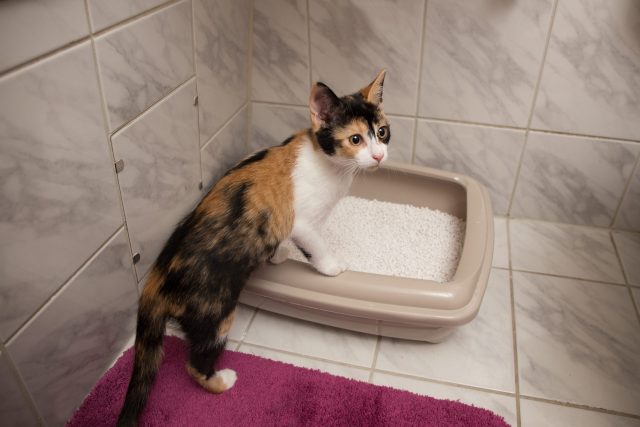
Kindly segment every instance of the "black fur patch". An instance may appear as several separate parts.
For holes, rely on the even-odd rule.
[[[233,172],[243,168],[250,164],[263,160],[267,156],[269,149],[264,149],[257,152],[245,159],[229,170],[224,176],[228,175]]]
[[[316,132],[315,136],[322,150],[328,155],[334,155],[340,142],[333,137],[333,129],[337,127],[342,127],[357,119],[363,119],[367,123],[370,133],[375,134],[376,131],[374,123],[379,122],[381,118],[381,113],[377,106],[365,100],[363,96],[358,91],[357,93],[340,98],[340,103],[335,114],[332,115],[332,120]]]
[[[307,260],[310,260],[312,256],[311,255],[310,253],[305,250],[305,249],[298,245],[296,245],[296,246]]]
[[[294,140],[294,136],[290,136],[281,143],[281,146],[285,146],[289,144],[290,142]]]
[[[251,185],[251,182],[245,181],[238,185],[233,186],[233,188],[227,188],[225,192],[227,194],[229,210],[227,216],[226,225],[233,229],[235,229],[241,220],[245,210],[246,200],[245,200],[247,191]]]

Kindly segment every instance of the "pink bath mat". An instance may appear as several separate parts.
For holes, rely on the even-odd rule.
[[[442,400],[344,378],[251,355],[226,350],[217,363],[217,367],[234,369],[239,377],[233,388],[220,395],[210,394],[194,382],[185,371],[187,349],[184,341],[174,337],[164,337],[164,358],[146,407],[140,421],[141,426],[185,427],[189,426],[357,426],[508,426],[502,418],[487,410],[448,400]],[[129,348],[99,381],[69,422],[67,426],[114,426],[123,402],[132,368],[133,354]]]

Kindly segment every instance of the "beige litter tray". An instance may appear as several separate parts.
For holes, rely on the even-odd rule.
[[[346,329],[385,336],[433,342],[440,342],[457,327],[470,321],[476,316],[486,288],[491,266],[493,250],[493,217],[488,191],[475,180],[463,175],[423,167],[389,164],[378,171],[359,175],[354,182],[350,195],[441,210],[466,220],[466,228],[461,257],[453,278],[450,282],[440,283],[432,281],[347,271],[336,277],[323,276],[306,263],[288,260],[281,264],[264,266],[253,275],[240,297],[240,302],[266,310],[314,322]]]

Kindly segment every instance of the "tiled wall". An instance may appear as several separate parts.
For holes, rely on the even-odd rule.
[[[497,214],[640,231],[640,4],[635,0],[537,0],[533,1],[463,0],[244,0],[55,0],[36,2],[0,1],[0,184],[0,409],[3,425],[61,425],[132,334],[138,287],[171,229],[221,173],[250,150],[280,142],[296,129],[308,126],[307,99],[311,81],[323,80],[341,94],[366,84],[384,66],[388,71],[384,104],[393,124],[392,160],[456,170],[477,177],[489,187]],[[113,163],[121,159],[125,167],[117,174]]]
[[[133,0],[54,0],[38,2],[0,1],[0,232],[3,243],[0,248],[0,425],[63,425],[104,370],[121,351],[133,333],[138,288],[168,234],[224,169],[247,153],[251,2],[247,0]],[[113,163],[122,159],[125,167],[117,174]]]
[[[348,0],[338,3],[328,0],[260,0],[255,3],[253,40],[251,148],[281,142],[294,128],[309,126],[306,105],[310,83],[321,79],[340,94],[351,92],[369,82],[382,67],[388,71],[385,87],[385,110],[391,118],[393,134],[390,152],[392,160],[431,166],[466,173],[485,183],[491,192],[495,214],[568,223],[640,230],[640,46],[640,2],[633,0],[474,0]]]

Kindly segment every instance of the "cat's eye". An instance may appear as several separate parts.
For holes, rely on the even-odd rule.
[[[387,135],[387,127],[385,126],[378,128],[378,137],[381,138],[385,138]]]
[[[360,136],[356,134],[349,137],[349,141],[353,144],[356,145],[360,144],[361,140],[362,140]]]

